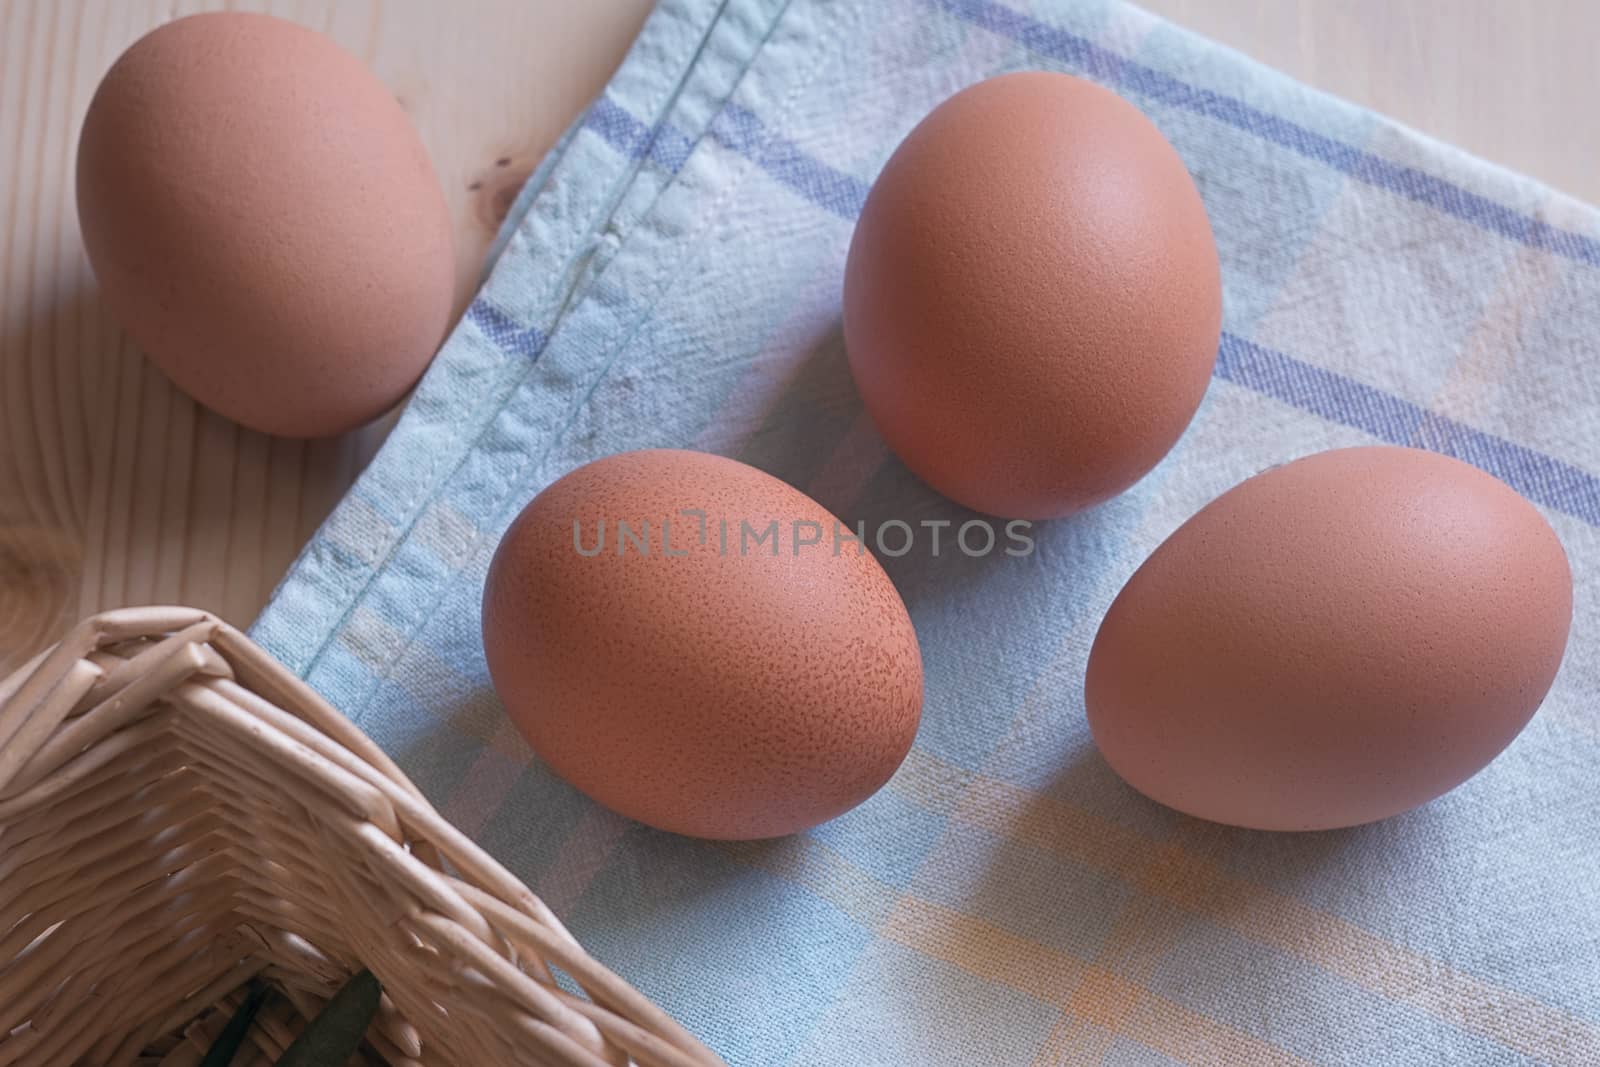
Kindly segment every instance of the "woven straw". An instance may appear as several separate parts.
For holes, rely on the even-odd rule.
[[[195,1065],[255,975],[276,989],[236,1064],[269,1064],[344,979],[364,965],[385,985],[384,1002],[358,1063],[394,1064],[706,1067],[721,1061],[647,999],[589,957],[538,898],[439,816],[389,759],[347,720],[237,631],[205,612],[181,608],[143,608],[99,614],[0,684],[0,1065]]]

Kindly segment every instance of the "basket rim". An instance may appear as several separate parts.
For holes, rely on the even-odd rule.
[[[572,1035],[593,1034],[638,1063],[668,1067],[720,1067],[723,1061],[659,1007],[589,955],[543,901],[495,859],[445,819],[386,753],[311,687],[238,630],[208,611],[175,605],[117,609],[91,616],[0,682],[0,836],[11,821],[48,806],[123,736],[140,728],[158,705],[169,705],[248,745],[271,747],[278,758],[300,764],[347,809],[366,843],[425,906],[415,917],[492,977],[500,991],[542,1034],[531,1045],[580,1063],[604,1063]],[[567,973],[590,999],[573,996],[554,982],[550,965]],[[540,973],[530,974],[514,961],[518,947],[529,949]],[[233,986],[208,991],[227,996],[252,976],[236,967]],[[12,963],[0,958],[0,989]],[[0,1034],[0,1063],[6,1062],[7,1035]]]

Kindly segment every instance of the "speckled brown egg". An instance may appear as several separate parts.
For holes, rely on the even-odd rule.
[[[276,17],[215,12],[178,19],[137,40],[111,67],[91,102],[80,139],[77,174],[78,207],[85,245],[108,306],[141,349],[173,382],[203,404],[253,429],[312,438],[351,429],[392,407],[417,380],[444,334],[451,307],[454,268],[450,219],[441,189],[419,138],[395,98],[359,61],[322,35]]]
[[[1355,825],[1409,810],[1457,786],[1491,761],[1528,722],[1551,685],[1563,656],[1572,610],[1571,576],[1562,545],[1540,513],[1504,483],[1461,461],[1421,450],[1367,446],[1321,453],[1269,470],[1222,495],[1186,522],[1139,568],[1110,607],[1091,650],[1085,696],[1090,727],[1107,761],[1128,783],[1155,800],[1205,819],[1252,828],[1309,830]]]
[[[491,563],[483,601],[483,638],[492,681],[510,716],[538,754],[556,773],[598,802],[656,828],[707,838],[750,839],[790,834],[836,816],[867,798],[892,775],[912,743],[921,714],[922,676],[918,642],[904,604],[881,567],[824,508],[796,489],[746,464],[701,452],[655,450],[618,454],[589,463],[551,484],[512,522]]]
[[[1105,88],[1064,74],[1032,72],[1001,76],[964,89],[929,113],[893,154],[870,192],[850,245],[844,289],[844,326],[849,362],[866,407],[884,439],[905,465],[945,496],[984,513],[1033,519],[1061,516],[1099,502],[1133,484],[1167,453],[1192,418],[1209,381],[1219,340],[1221,305],[1218,259],[1203,204],[1179,155],[1139,109]]]

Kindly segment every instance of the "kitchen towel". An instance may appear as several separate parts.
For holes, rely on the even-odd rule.
[[[701,1034],[736,1067],[1079,1064],[1600,1064],[1600,372],[1600,214],[1544,188],[1318,93],[1125,4],[1095,0],[792,0],[788,3],[663,0],[613,81],[529,184],[492,273],[374,462],[300,557],[253,633],[391,752],[444,812],[544,896],[591,951]],[[808,492],[847,522],[967,518],[887,455],[854,393],[839,332],[841,274],[853,222],[871,181],[901,137],[935,104],[970,82],[1025,67],[1067,71],[1107,84],[1146,111],[1193,171],[1216,231],[1225,282],[1225,325],[1215,377],[1198,417],[1170,456],[1129,492],[1080,516],[1037,526],[1032,558],[913,554],[882,560],[910,607],[927,663],[925,718],[913,752],[888,787],[856,811],[793,839],[735,845],[698,842],[644,829],[592,804],[544,770],[508,723],[490,688],[478,634],[481,585],[499,533],[538,490],[576,465],[619,450],[664,446],[710,450],[752,462]],[[1577,581],[1573,640],[1556,686],[1524,734],[1480,776],[1424,809],[1361,829],[1300,835],[1245,832],[1179,816],[1124,787],[1097,754],[1084,723],[1081,677],[1096,624],[1122,582],[1163,538],[1212,497],[1269,465],[1322,449],[1378,441],[1433,447],[1484,467],[1537,503],[1566,544]]]

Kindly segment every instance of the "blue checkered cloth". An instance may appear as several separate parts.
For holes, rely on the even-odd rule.
[[[491,276],[373,463],[300,557],[253,633],[391,752],[442,810],[553,905],[591,951],[699,1032],[734,1065],[1324,1064],[1600,1064],[1600,593],[1600,369],[1600,216],[1592,209],[1289,80],[1120,2],[1045,0],[1031,10],[987,0],[796,0],[780,3],[663,0],[608,88],[528,185]],[[479,594],[497,537],[530,497],[572,467],[619,450],[673,445],[734,455],[796,484],[847,521],[966,517],[897,464],[863,416],[839,338],[840,277],[853,222],[872,179],[902,136],[934,105],[970,82],[1025,67],[1069,71],[1109,85],[1146,111],[1193,171],[1219,241],[1227,309],[1215,379],[1194,423],[1169,457],[1128,493],[1085,514],[1035,528],[1039,551],[1027,562],[912,554],[883,562],[906,599],[925,651],[927,706],[915,749],[891,784],[857,810],[793,839],[734,846],[649,831],[599,808],[544,770],[509,724],[490,688],[479,636]],[[1484,467],[1537,503],[1564,541],[1576,575],[1576,614],[1567,662],[1543,709],[1507,752],[1467,785],[1414,813],[1348,831],[1279,836],[1206,824],[1152,804],[1119,782],[1096,753],[1083,719],[1082,682],[1087,649],[1109,600],[1151,549],[1205,502],[1263,467],[1321,449],[1377,441],[1432,447]]]

